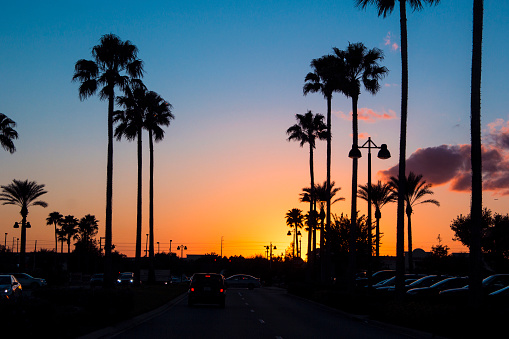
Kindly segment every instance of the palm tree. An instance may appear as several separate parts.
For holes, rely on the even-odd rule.
[[[397,201],[397,195],[391,190],[391,186],[387,183],[383,183],[380,181],[377,182],[379,183],[371,185],[370,198],[371,202],[375,208],[376,230],[376,235],[375,239],[376,243],[375,248],[376,258],[379,258],[380,234],[380,228],[379,224],[381,216],[381,209],[384,205],[388,203]],[[358,197],[368,202],[368,185],[359,185]]]
[[[170,126],[170,120],[175,118],[174,117],[171,111],[172,105],[166,101],[155,92],[151,91],[146,93],[146,111],[144,127],[149,133],[149,159],[150,163],[149,168],[149,233],[150,240],[149,255],[149,260],[150,264],[149,269],[149,281],[155,282],[154,257],[154,180],[154,141],[158,142],[164,139],[164,135],[165,133],[161,126]]]
[[[117,98],[117,102],[125,111],[116,111],[114,117],[114,123],[119,123],[115,129],[115,136],[119,141],[123,137],[130,141],[137,140],[137,164],[138,168],[137,175],[137,223],[136,234],[135,257],[135,281],[140,282],[140,277],[142,230],[142,129],[145,122],[146,108],[146,87],[140,82],[136,82],[126,88],[126,96],[121,96]]]
[[[98,221],[94,215],[88,214],[81,218],[77,226],[77,235],[79,240],[86,244],[88,250],[90,247],[91,239],[97,234],[98,230]]]
[[[422,10],[424,4],[437,5],[441,0],[399,0],[400,10],[401,52],[402,72],[401,95],[401,117],[400,140],[399,169],[399,173],[398,177],[404,178],[406,173],[406,143],[407,133],[406,129],[407,125],[408,95],[408,61],[407,38],[407,28],[406,7],[407,1],[412,11],[417,11]],[[399,296],[404,293],[404,268],[405,264],[404,260],[404,215],[405,187],[403,182],[398,192],[397,218],[396,273],[396,290]],[[355,0],[356,6],[364,9],[369,5],[374,5],[378,10],[378,16],[383,16],[384,18],[393,11],[396,4],[396,0]]]
[[[55,253],[57,253],[57,246],[58,242],[57,231],[57,225],[60,224],[61,221],[63,217],[63,215],[58,212],[54,211],[53,213],[52,211],[46,219],[48,227],[50,225],[54,225],[55,239]]]
[[[475,310],[480,307],[482,295],[482,272],[481,243],[482,198],[482,154],[481,149],[482,145],[481,140],[481,78],[483,23],[483,0],[473,0],[473,42],[472,63],[471,86],[471,150],[472,184],[471,217],[472,218],[471,229],[472,240],[470,250],[471,261],[470,290],[471,303]]]
[[[431,203],[440,206],[440,203],[434,199],[420,200],[425,196],[434,194],[434,192],[430,189],[432,185],[423,180],[423,176],[410,172],[408,176],[405,179],[405,184],[406,190],[405,194],[408,235],[408,245],[409,267],[409,271],[413,273],[412,243],[411,220],[411,215],[413,212],[413,206],[425,203]],[[400,182],[396,177],[391,177],[389,185],[390,184],[396,194],[398,194]]]
[[[339,76],[337,75],[343,73],[343,66],[337,57],[330,55],[325,55],[320,58],[311,60],[311,66],[314,72],[310,72],[306,75],[303,90],[304,95],[311,93],[321,93],[327,101],[327,169],[326,188],[330,193],[331,187],[331,103],[333,93],[341,90],[341,84],[338,80]],[[328,193],[328,199],[326,203],[327,208],[326,219],[326,230],[330,228],[331,219],[330,212],[331,204]],[[321,250],[322,257],[326,257],[328,255],[325,246]]]
[[[293,247],[293,257],[294,259],[296,255],[295,250],[296,244],[297,246],[297,253],[298,251],[298,228],[302,228],[303,226],[303,217],[301,209],[293,208],[286,213],[286,222],[289,227],[293,227],[295,228],[294,232]]]
[[[335,55],[341,60],[344,65],[344,71],[341,76],[341,81],[343,85],[342,93],[346,96],[352,98],[352,114],[353,140],[352,149],[358,149],[358,100],[361,88],[361,83],[368,92],[374,95],[378,92],[381,86],[379,82],[388,72],[387,68],[380,66],[378,62],[383,60],[383,53],[380,49],[376,48],[369,50],[360,42],[353,44],[351,42],[345,51],[334,48]],[[350,238],[349,263],[348,280],[350,289],[353,289],[355,283],[356,259],[357,219],[357,206],[356,202],[357,194],[358,156],[352,157],[352,187],[351,220]]]
[[[93,47],[92,52],[93,60],[80,59],[76,62],[73,80],[81,83],[79,89],[79,98],[83,100],[95,94],[100,86],[99,96],[101,100],[108,100],[108,134],[107,167],[106,210],[105,235],[105,260],[104,281],[106,286],[111,286],[113,282],[113,277],[111,257],[112,243],[112,198],[113,176],[113,122],[115,91],[115,87],[119,87],[122,91],[126,88],[131,79],[141,77],[143,73],[142,61],[137,58],[137,47],[129,41],[123,41],[117,36],[113,34],[106,34],[101,37],[100,44]]]
[[[4,185],[0,186],[2,189],[2,193],[0,193],[0,201],[3,201],[2,205],[15,205],[21,208],[20,213],[22,217],[21,237],[20,260],[20,268],[25,268],[26,237],[26,232],[28,208],[32,206],[38,206],[47,207],[48,203],[36,199],[48,192],[44,190],[45,184],[38,184],[34,181],[29,181],[27,180],[23,181],[14,179],[12,183],[8,185]]]
[[[68,254],[70,254],[70,251],[71,241],[75,236],[78,232],[78,226],[79,222],[77,218],[76,218],[72,215],[66,215],[62,220],[60,224],[61,234],[67,243],[68,250]]]
[[[313,115],[312,111],[308,110],[307,114],[296,114],[296,118],[298,123],[287,129],[288,141],[294,140],[299,141],[302,148],[306,143],[309,144],[309,163],[311,183],[311,188],[314,188],[314,167],[313,152],[316,145],[315,141],[316,139],[323,140],[327,140],[327,127],[324,122],[324,116],[320,114]],[[313,223],[314,218],[310,217],[309,221],[311,221],[310,228],[310,232],[308,232],[308,256],[311,250],[311,240],[315,227]],[[314,195],[311,190],[309,197],[310,197],[309,201],[310,205],[309,214],[311,216],[315,210],[314,205]]]
[[[0,113],[0,144],[4,149],[12,154],[17,150],[14,145],[13,140],[18,138],[18,133],[14,129],[16,123],[12,120],[2,113]]]

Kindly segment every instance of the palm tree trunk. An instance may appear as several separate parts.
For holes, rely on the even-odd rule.
[[[412,240],[411,221],[411,210],[409,210],[408,212],[407,210],[407,214],[408,240],[408,267],[409,273],[413,273],[414,269],[413,264],[413,251]],[[408,210],[408,205],[407,208]]]
[[[137,178],[138,182],[137,189],[137,222],[136,237],[135,260],[135,283],[139,285],[140,279],[141,253],[142,231],[142,130],[140,125],[137,134],[137,155],[138,169]]]
[[[379,222],[381,217],[381,213],[379,208],[380,207],[376,206],[375,216],[376,222],[376,240],[375,238],[376,246],[375,244],[376,250],[376,254],[375,254],[377,262],[378,263],[379,256],[380,236],[380,226]]]
[[[471,257],[470,290],[470,299],[472,307],[477,310],[480,307],[482,299],[482,285],[481,230],[482,208],[482,174],[481,131],[481,77],[482,55],[483,5],[483,0],[473,0],[473,42],[472,63],[471,86],[471,159],[472,173],[471,232],[470,259]]]
[[[405,260],[404,255],[404,219],[405,213],[404,209],[406,188],[405,179],[406,153],[406,136],[408,100],[408,58],[407,41],[406,8],[406,0],[400,0],[400,19],[401,41],[402,78],[401,93],[401,118],[400,137],[399,174],[398,178],[399,182],[398,193],[397,220],[396,268],[396,294],[402,298],[405,292],[404,287]]]
[[[358,162],[358,158],[352,158],[352,181],[351,212],[351,220],[349,242],[348,279],[348,290],[353,293],[355,286],[356,256],[357,226],[357,208],[356,204],[357,194],[357,182]],[[353,147],[358,148],[358,114],[357,110],[358,96],[354,95],[352,98],[353,126]]]
[[[309,214],[310,220],[308,220],[308,244],[307,255],[308,265],[310,260],[313,260],[310,256],[311,250],[311,245],[313,237],[313,231],[315,227],[314,222],[313,206],[315,198],[314,193],[314,171],[313,148],[310,143],[310,158],[309,162],[310,170],[311,185],[310,204]]]
[[[55,253],[57,253],[58,244],[57,233],[57,224],[58,223],[54,222],[54,226],[55,242]]]
[[[327,193],[326,212],[326,233],[329,233],[331,221],[331,200],[330,196],[331,188],[331,105],[332,95],[327,95],[327,168],[326,189]],[[324,282],[328,280],[329,272],[328,272],[329,254],[328,244],[324,238],[324,242],[323,251],[321,248],[321,255],[323,254],[321,261],[321,280]]]
[[[28,210],[26,206],[23,206],[21,210],[22,220],[21,232],[20,259],[20,269],[24,270],[25,266],[26,241],[26,230],[27,218]]]
[[[149,253],[149,282],[155,282],[154,253],[154,217],[153,213],[154,205],[154,183],[153,178],[154,164],[154,160],[153,137],[152,132],[153,131],[149,130],[149,150],[150,154],[149,161],[150,161],[149,168],[149,222],[149,236],[150,240]]]
[[[105,244],[104,248],[105,252],[104,271],[104,287],[113,287],[112,259],[111,255],[112,241],[112,198],[113,176],[113,122],[114,100],[114,92],[112,86],[108,100],[108,133],[107,166],[107,178],[106,201],[105,239]]]

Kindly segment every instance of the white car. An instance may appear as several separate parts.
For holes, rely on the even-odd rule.
[[[32,288],[32,289],[46,286],[47,284],[46,280],[41,278],[35,278],[28,274],[24,273],[9,273],[9,274],[14,276],[21,284],[23,286],[26,288]]]
[[[12,300],[17,298],[22,295],[22,286],[13,275],[0,275],[0,299],[7,299]]]

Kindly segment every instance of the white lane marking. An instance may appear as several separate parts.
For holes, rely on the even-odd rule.
[[[255,312],[254,309],[251,309],[250,312],[253,313]]]
[[[276,336],[275,339],[284,339],[280,336]]]
[[[248,306],[249,306],[249,303],[245,302],[245,305]]]
[[[262,325],[263,324],[265,323],[263,319],[259,319],[259,321]]]

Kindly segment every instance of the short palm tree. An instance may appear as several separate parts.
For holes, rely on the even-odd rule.
[[[383,183],[380,181],[377,182],[379,183],[371,185],[370,198],[372,204],[375,208],[375,212],[376,226],[375,225],[376,232],[375,239],[376,243],[375,248],[376,258],[380,257],[379,256],[380,238],[380,227],[381,209],[384,205],[388,203],[397,201],[397,195],[391,190],[391,186],[387,183]],[[368,185],[359,185],[358,197],[368,202]]]
[[[46,219],[47,225],[54,225],[55,241],[55,254],[57,251],[58,240],[57,231],[57,225],[59,225],[63,217],[63,215],[58,212],[54,211],[53,213],[52,211]]]
[[[0,144],[4,149],[12,154],[16,151],[16,149],[13,140],[18,138],[18,133],[14,129],[16,123],[12,120],[2,113],[0,113]]]
[[[341,92],[346,96],[352,98],[352,120],[353,138],[352,149],[358,149],[358,100],[360,93],[362,84],[366,91],[374,95],[378,92],[381,86],[379,81],[389,72],[386,68],[379,65],[379,61],[383,60],[383,53],[380,49],[376,48],[369,50],[360,42],[355,44],[350,43],[346,50],[340,50],[334,47],[334,52],[337,58],[341,60],[344,65],[344,70],[340,79],[343,85]],[[356,262],[357,218],[357,203],[356,205],[357,193],[358,157],[354,156],[352,159],[352,184],[351,217],[349,261],[349,288],[353,290],[355,282]]]
[[[79,240],[86,244],[87,249],[90,249],[90,245],[93,237],[97,234],[98,230],[98,221],[94,215],[88,214],[81,218],[77,226],[77,233]]]
[[[407,127],[408,97],[408,59],[407,36],[407,26],[406,7],[407,3],[413,11],[419,11],[423,9],[423,4],[437,5],[441,0],[399,0],[400,18],[401,48],[402,75],[401,90],[401,116],[399,166],[399,173],[398,177],[404,178],[406,174],[406,149]],[[396,271],[396,291],[401,296],[404,292],[404,268],[405,264],[404,253],[404,215],[405,189],[403,182],[398,194],[397,220]],[[375,6],[378,11],[378,16],[383,16],[384,18],[394,10],[397,0],[354,0],[357,6],[364,9],[369,5]]]
[[[20,267],[24,269],[25,265],[26,239],[26,232],[28,208],[32,206],[39,206],[46,207],[49,205],[45,202],[37,199],[48,192],[44,190],[45,184],[38,184],[34,181],[29,181],[27,180],[23,181],[14,179],[12,183],[8,185],[4,185],[0,186],[2,189],[2,193],[0,193],[0,201],[3,201],[2,205],[15,205],[21,208],[20,213],[22,217],[21,234],[20,261]]]
[[[76,218],[72,215],[66,215],[62,220],[60,224],[60,227],[61,233],[67,243],[68,250],[68,254],[70,254],[71,241],[75,236],[78,232],[78,226],[79,222],[77,218]]]
[[[155,282],[154,257],[154,174],[154,141],[158,142],[164,139],[165,132],[162,126],[170,126],[170,120],[175,118],[174,117],[171,111],[172,105],[164,100],[160,95],[152,91],[148,91],[145,98],[146,104],[146,111],[144,127],[149,133],[149,210],[149,232],[150,242],[149,255],[150,259],[149,274],[149,280]]]
[[[111,256],[112,244],[112,201],[113,179],[113,123],[115,92],[116,86],[124,91],[131,80],[142,77],[143,73],[142,61],[137,58],[138,48],[129,41],[123,41],[117,36],[113,34],[106,34],[101,37],[100,44],[93,47],[92,52],[93,60],[81,59],[76,62],[73,80],[81,83],[79,89],[79,98],[83,100],[95,94],[100,86],[99,96],[101,100],[108,100],[108,133],[107,166],[106,210],[105,229],[105,275],[104,280],[106,286],[111,286],[113,282],[113,277]]]
[[[408,236],[409,271],[413,272],[412,243],[411,219],[411,215],[413,212],[413,206],[425,203],[431,203],[440,206],[440,203],[434,199],[420,200],[425,196],[434,194],[434,192],[430,189],[432,185],[421,179],[424,177],[411,172],[409,174],[405,179],[406,194],[405,194]],[[400,186],[400,181],[395,177],[391,177],[389,185],[390,184],[396,195],[397,194]]]
[[[286,222],[289,227],[293,227],[295,228],[294,232],[293,247],[293,258],[297,257],[296,256],[296,251],[295,249],[297,245],[297,253],[298,251],[298,229],[303,227],[303,219],[302,210],[295,208],[293,208],[286,213]]]
[[[311,183],[310,188],[314,188],[314,160],[313,156],[316,145],[316,139],[323,140],[327,140],[327,127],[324,122],[324,116],[320,114],[314,115],[310,109],[306,114],[296,114],[296,118],[298,123],[287,129],[288,141],[300,141],[300,145],[302,148],[305,144],[309,144],[309,164]],[[311,224],[309,225],[310,229],[308,233],[308,256],[311,250],[311,241],[315,226],[313,223],[314,218],[310,218]],[[314,195],[311,190],[309,197],[310,197],[309,202],[310,204],[309,215],[313,215],[313,211],[315,211],[314,204]]]

